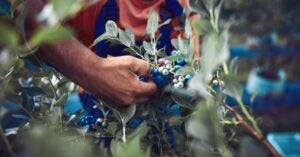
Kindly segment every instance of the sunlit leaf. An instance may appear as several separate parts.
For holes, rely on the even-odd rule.
[[[96,38],[93,42],[89,47],[90,48],[94,47],[95,46],[100,42],[109,38],[111,37],[107,34],[105,33],[103,33],[103,34]]]
[[[187,66],[187,65],[183,67],[176,71],[176,74],[184,76],[182,75],[193,74],[194,74],[194,71],[192,67],[191,66]]]
[[[127,28],[126,30],[125,28],[125,32],[129,38],[132,44],[133,43],[134,45],[135,41],[135,37],[134,34],[131,30]]]
[[[184,34],[185,38],[189,39],[190,37],[191,39],[192,34],[192,30],[191,25],[189,19],[190,18],[186,18],[185,23]]]
[[[41,44],[50,43],[66,39],[70,38],[72,35],[70,29],[59,26],[54,26],[49,28],[43,27],[41,28],[36,31],[33,36],[30,40],[29,42],[32,47],[33,47],[37,46]]]
[[[172,62],[177,60],[183,57],[181,56],[177,55],[179,56],[169,56],[164,58],[167,60],[172,61]]]
[[[51,0],[51,2],[53,5],[55,12],[59,19],[63,20],[64,19],[70,16],[72,16],[76,14],[83,6],[83,1],[81,0]]]
[[[110,20],[108,20],[105,25],[105,31],[107,32],[105,32],[107,36],[112,37],[117,37],[118,33],[118,29],[117,25],[114,21]]]
[[[123,30],[119,29],[119,41],[124,45],[128,47],[132,46],[133,43],[132,43],[131,39]]]
[[[199,35],[203,35],[211,31],[212,29],[211,23],[207,20],[205,19],[201,19],[193,22],[193,27],[195,30]]]
[[[170,23],[171,21],[171,19],[169,19],[163,22],[164,23],[159,24],[159,28]]]
[[[53,102],[51,106],[54,107],[60,107],[64,104],[68,97],[68,94],[65,94],[62,96],[57,100]]]
[[[19,36],[16,30],[12,27],[5,23],[2,23],[2,20],[0,23],[0,36],[1,36],[0,40],[0,44],[7,45],[5,46],[15,47],[19,42]]]
[[[114,140],[111,143],[110,150],[111,148],[112,156],[115,157],[125,157],[142,156],[149,157],[150,155],[150,148],[145,147],[141,147],[141,139],[144,135],[145,136],[149,129],[149,127],[147,127],[145,123],[142,123],[133,133],[129,135],[128,141],[125,143]]]
[[[154,47],[151,45],[152,44],[146,41],[143,41],[143,48],[147,51],[145,52],[151,55],[155,55],[156,48],[152,48]]]
[[[156,32],[159,27],[158,14],[154,11],[152,10],[150,13],[149,18],[147,24],[146,30],[146,34],[148,34],[154,37],[155,32]]]
[[[224,76],[223,80],[225,83],[225,88],[224,92],[225,94],[230,96],[236,99],[241,99],[242,93],[242,88],[241,84],[237,81],[235,77],[229,75],[225,75],[227,76]]]

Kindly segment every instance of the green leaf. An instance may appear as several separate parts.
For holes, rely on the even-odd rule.
[[[68,94],[65,94],[62,96],[57,100],[53,102],[51,106],[54,107],[61,107],[66,101],[68,97]]]
[[[209,33],[212,29],[211,23],[206,19],[201,19],[193,22],[193,26],[195,30],[199,35],[203,35]]]
[[[105,25],[105,30],[106,30],[105,34],[110,37],[117,37],[118,33],[118,29],[117,25],[114,21],[110,20],[108,20]]]
[[[17,46],[19,42],[19,35],[15,29],[11,26],[7,24],[2,22],[1,20],[0,23],[0,44],[2,44],[6,46],[13,47]]]
[[[202,0],[205,6],[208,10],[213,10],[214,9],[216,4],[218,0]]]
[[[136,105],[131,105],[127,107],[123,107],[115,108],[111,106],[106,106],[108,107],[112,110],[117,119],[121,122],[125,124],[133,117],[136,111]]]
[[[170,23],[171,21],[171,19],[167,19],[167,20],[160,24],[159,23],[159,28]]]
[[[200,60],[201,66],[201,72],[202,70],[204,76],[211,73],[214,70],[221,64],[225,62],[226,62],[229,57],[229,53],[228,38],[229,38],[228,34],[228,30],[225,30],[220,33],[215,32],[211,32],[204,37],[201,47],[201,51],[203,54]]]
[[[162,58],[165,58],[167,55],[164,48],[162,48],[158,50],[158,56]]]
[[[155,33],[159,27],[158,15],[153,9],[150,13],[149,18],[147,24],[146,30],[146,34],[150,35],[150,36],[154,37]]]
[[[51,0],[51,2],[53,5],[54,10],[57,16],[60,20],[62,20],[70,16],[76,15],[75,14],[79,11],[80,11],[83,6],[83,1],[79,0]]]
[[[173,62],[183,57],[181,56],[169,56],[164,58],[166,59],[164,60],[169,60],[169,61]]]
[[[97,45],[98,43],[102,41],[110,38],[110,37],[106,32],[104,33],[95,39],[91,45],[88,47],[91,48]]]
[[[143,48],[145,49],[146,53],[150,54],[151,55],[155,55],[156,52],[156,48],[153,48],[152,44],[146,41],[143,41]]]
[[[243,92],[241,84],[237,81],[235,77],[229,75],[225,75],[223,79],[223,80],[225,83],[225,87],[224,94],[228,95],[236,99],[237,100],[241,100],[242,94],[242,90]]]
[[[126,143],[122,142],[119,142],[115,140],[112,141],[110,147],[112,154],[113,157],[139,157],[141,156],[150,157],[150,147],[147,148],[149,149],[144,150],[141,143],[141,139],[144,135],[145,136],[149,129],[149,127],[147,127],[145,123],[143,123],[139,125],[139,126],[133,133],[129,135],[128,141]]]
[[[109,121],[108,126],[106,130],[107,132],[114,136],[115,136],[118,128],[118,124],[120,123],[114,122],[110,122]]]
[[[49,28],[43,27],[37,30],[37,32],[35,32],[33,36],[30,40],[30,42],[29,42],[32,47],[35,47],[41,44],[50,43],[54,42],[59,41],[70,38],[72,35],[70,29],[59,26],[54,26]]]
[[[123,30],[119,29],[119,41],[124,45],[128,47],[132,46],[133,44],[130,37],[126,34]]]
[[[191,38],[192,34],[192,30],[191,25],[189,19],[190,18],[186,18],[185,22],[184,35],[186,39],[187,39]]]
[[[215,23],[218,24],[221,10],[222,5],[224,1],[225,0],[219,0],[219,1],[215,9],[214,10],[215,19]]]
[[[192,67],[191,66],[187,66],[187,65],[183,67],[176,71],[176,74],[181,75],[194,74],[194,71]]]
[[[129,38],[132,44],[136,43],[135,42],[135,38],[134,34],[131,30],[127,28],[126,30],[125,28],[125,32]]]

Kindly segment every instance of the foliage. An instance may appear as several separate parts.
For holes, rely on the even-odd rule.
[[[76,86],[52,68],[41,63],[34,53],[40,45],[69,38],[72,31],[58,24],[73,15],[83,7],[83,1],[78,0],[74,2],[70,0],[63,1],[53,0],[45,6],[38,19],[45,24],[28,40],[24,40],[24,29],[21,24],[24,20],[22,12],[16,22],[9,18],[0,21],[0,51],[0,102],[1,106],[0,119],[2,123],[0,128],[1,140],[4,145],[0,150],[1,155],[10,156],[19,155],[18,148],[23,146],[28,152],[23,156],[51,156],[55,155],[60,156],[111,156],[115,157],[144,156],[233,156],[237,151],[230,148],[227,144],[235,140],[240,125],[250,128],[250,134],[254,132],[261,140],[263,137],[257,123],[241,100],[241,90],[240,85],[234,78],[232,68],[227,69],[227,63],[229,56],[228,44],[229,34],[229,24],[220,22],[220,13],[223,0],[191,0],[191,8],[204,15],[200,21],[190,24],[188,19],[185,20],[184,37],[171,40],[175,50],[171,56],[167,56],[165,49],[158,49],[157,44],[159,39],[156,35],[158,29],[162,26],[168,24],[170,20],[159,23],[157,12],[151,11],[145,32],[151,39],[143,41],[141,46],[136,45],[133,33],[129,29],[121,30],[113,20],[106,23],[106,32],[97,38],[90,47],[94,46],[101,41],[105,41],[126,46],[125,52],[149,62],[152,67],[151,73],[152,77],[142,80],[153,79],[161,89],[161,93],[145,104],[141,105],[133,104],[128,107],[121,107],[98,100],[93,107],[102,111],[102,117],[87,117],[81,112],[71,115],[63,112],[63,105],[70,93],[76,90]],[[199,33],[203,39],[201,49],[202,55],[200,64],[193,59],[193,44],[191,37],[193,29]],[[17,117],[22,120],[22,124],[6,128],[5,117]],[[225,103],[225,96],[230,96],[237,100],[240,106],[236,110],[228,107]],[[11,115],[5,105],[17,106],[21,110]],[[28,143],[15,144],[8,139],[12,137],[24,139]],[[21,27],[13,27],[16,23]],[[22,2],[19,6],[24,7]]]

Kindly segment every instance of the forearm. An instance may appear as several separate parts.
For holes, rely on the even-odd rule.
[[[99,57],[90,50],[84,46],[78,41],[74,38],[67,40],[62,42],[41,46],[39,52],[37,52],[37,56],[44,61],[54,67],[70,79],[82,86],[87,88],[88,83],[86,78],[93,73],[92,71],[100,65],[103,59]]]

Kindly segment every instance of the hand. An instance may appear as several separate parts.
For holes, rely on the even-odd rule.
[[[101,59],[102,61],[95,65],[93,70],[89,72],[95,74],[90,78],[85,78],[90,80],[88,82],[87,90],[96,96],[102,98],[103,100],[116,105],[128,105],[138,103],[142,103],[148,100],[153,93],[157,90],[157,88],[154,82],[143,82],[139,80],[138,76],[142,75],[145,76],[149,75],[150,64],[142,60],[133,57],[127,56],[123,56],[121,57],[113,57],[105,59]]]

